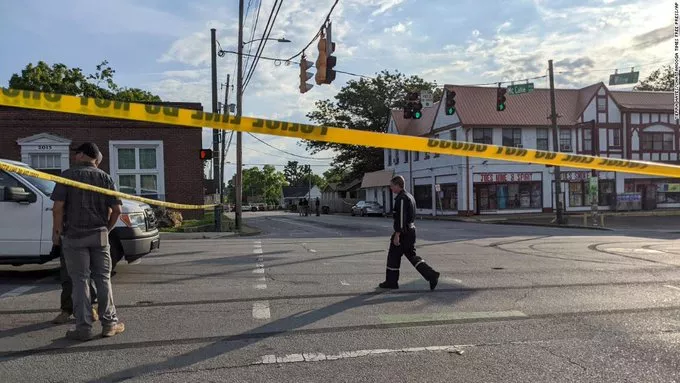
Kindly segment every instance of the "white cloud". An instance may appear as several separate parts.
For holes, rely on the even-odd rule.
[[[382,1],[377,1],[378,9],[373,12],[372,15],[375,16],[382,14],[402,3],[403,3],[404,0],[380,0]]]
[[[475,37],[478,37],[480,35],[480,31],[476,29],[472,31],[472,35]]]
[[[412,21],[407,21],[409,22],[405,23],[400,22],[397,24],[391,27],[387,28],[384,29],[384,32],[388,32],[396,35],[397,34],[401,34],[405,33],[410,35],[412,33],[411,32],[410,28],[413,23]]]

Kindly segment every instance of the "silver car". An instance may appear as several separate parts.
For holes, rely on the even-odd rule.
[[[377,215],[384,216],[385,214],[384,210],[382,206],[376,202],[372,201],[360,201],[352,207],[351,212],[351,216],[359,215],[363,216],[370,215]]]

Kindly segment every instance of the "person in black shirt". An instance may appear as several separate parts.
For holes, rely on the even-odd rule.
[[[430,267],[421,257],[417,256],[415,247],[416,237],[415,219],[416,213],[416,203],[413,196],[404,189],[405,179],[401,176],[396,176],[391,181],[390,185],[392,192],[396,194],[394,212],[394,232],[391,238],[390,246],[388,254],[386,272],[386,280],[379,284],[379,288],[398,289],[399,272],[401,261],[401,256],[404,254],[420,274],[429,282],[431,290],[435,290],[440,274]]]

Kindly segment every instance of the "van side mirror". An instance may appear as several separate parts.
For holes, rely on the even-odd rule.
[[[28,203],[32,203],[37,201],[37,196],[34,194],[27,191],[21,187],[5,187],[4,194],[4,201],[11,201],[19,203],[25,202]]]

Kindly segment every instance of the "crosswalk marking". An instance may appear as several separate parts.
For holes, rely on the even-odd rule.
[[[20,286],[16,288],[5,293],[1,295],[0,294],[0,299],[5,298],[7,298],[19,296],[37,287],[38,286]]]

